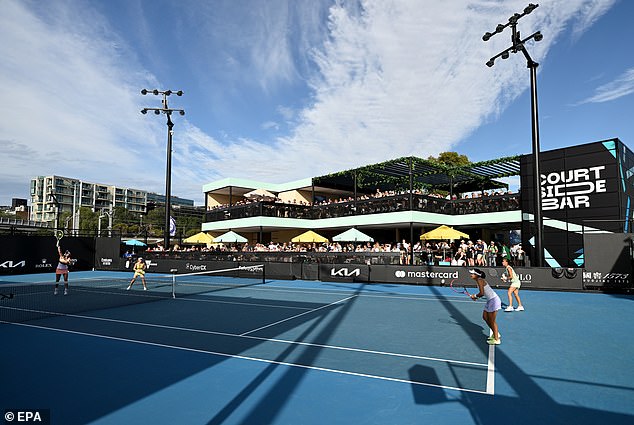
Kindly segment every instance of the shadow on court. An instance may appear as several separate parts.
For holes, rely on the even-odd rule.
[[[634,423],[634,416],[625,414],[578,406],[565,405],[557,402],[535,381],[535,377],[527,375],[518,364],[506,354],[498,345],[495,349],[495,359],[497,379],[503,378],[518,396],[514,397],[502,395],[486,395],[467,392],[460,392],[457,398],[450,401],[442,389],[417,385],[412,385],[413,398],[417,404],[428,405],[453,402],[462,404],[469,411],[474,424],[496,424],[500,423],[529,424],[630,424]],[[410,370],[410,376],[423,382],[436,383],[438,379],[433,368],[418,365]],[[450,316],[461,325],[474,326],[471,318],[467,318],[452,302],[444,302],[443,304]],[[594,391],[598,395],[607,386],[588,382],[573,381],[574,383],[589,386],[589,391]],[[483,339],[473,340],[485,352],[490,348]],[[431,292],[436,294],[441,299],[446,299],[438,287],[430,287]],[[543,358],[544,362],[565,362],[567,359],[553,359]],[[615,388],[631,393],[634,388]],[[472,337],[479,334],[472,332],[467,332]],[[484,329],[488,330],[485,324]]]
[[[265,323],[274,323],[290,316],[287,307],[299,311],[319,310],[288,322],[277,324],[275,330],[282,333],[314,319],[301,337],[307,337],[336,310],[345,310],[345,303],[329,305],[332,300],[323,302],[292,300],[275,300],[276,308],[262,309],[262,305],[271,304],[273,300],[250,297],[223,297],[214,292],[215,308],[200,302],[190,302],[186,312],[169,299],[106,310],[91,311],[89,315],[77,314],[28,320],[17,324],[0,324],[0,337],[4,343],[0,358],[3,385],[0,385],[0,407],[9,408],[28,406],[51,409],[53,423],[82,424],[97,420],[193,376],[262,343],[259,339],[240,338],[235,330],[238,323],[244,329],[253,329]],[[290,368],[264,402],[254,408],[252,415],[272,418],[301,378],[304,369]],[[221,423],[278,365],[270,363],[268,367],[211,419],[209,423]],[[319,352],[317,347],[302,348],[301,362],[310,365]],[[317,339],[326,339],[331,329],[336,326],[341,317],[341,312],[333,317],[326,328],[319,333]],[[283,361],[300,346],[287,344],[284,349],[273,361]],[[202,330],[225,329],[231,335],[219,335],[193,332],[188,327]],[[60,302],[68,301],[74,293],[66,299],[58,297]],[[227,356],[208,355],[218,352]],[[221,386],[213,391],[223,391]]]
[[[209,297],[215,304],[204,303],[205,297],[163,301],[89,313],[91,317],[56,317],[19,324],[0,324],[1,408],[34,407],[50,408],[54,424],[115,423],[287,424],[291,418],[313,415],[303,423],[320,423],[319,411],[335,401],[339,409],[324,413],[325,419],[341,419],[344,423],[401,424],[435,423],[516,424],[632,424],[634,416],[613,411],[632,411],[631,406],[606,410],[559,401],[550,384],[585,385],[599,397],[610,391],[622,391],[632,400],[634,390],[624,381],[601,385],[601,376],[594,376],[569,382],[546,369],[530,369],[525,356],[531,356],[530,366],[559,364],[564,367],[575,359],[545,354],[533,347],[510,341],[512,321],[544,323],[533,305],[529,314],[502,317],[503,345],[495,348],[496,392],[494,396],[430,386],[443,384],[450,373],[459,386],[470,387],[457,366],[434,367],[412,359],[407,366],[385,362],[372,367],[398,368],[414,385],[335,373],[322,374],[307,367],[324,365],[323,359],[331,355],[321,345],[338,345],[338,337],[347,337],[342,325],[352,322],[348,329],[373,331],[379,323],[402,331],[389,337],[414,345],[413,331],[422,325],[417,320],[435,321],[422,334],[433,328],[447,334],[459,331],[486,359],[489,348],[485,341],[487,328],[474,306],[445,297],[448,288],[420,288],[425,295],[435,295],[412,307],[421,310],[440,305],[441,317],[398,311],[401,322],[388,322],[389,318],[381,316],[386,306],[378,294],[395,294],[389,285],[330,285],[329,294],[301,292],[301,285],[284,297],[275,293],[254,291],[242,296],[219,290]],[[170,409],[196,410],[195,421],[174,421],[161,417],[151,423],[143,415],[158,411],[160,416]],[[350,371],[367,357],[354,354],[342,360],[340,371]],[[257,338],[251,331],[269,323],[267,338]],[[440,353],[446,348],[433,337],[424,344]],[[571,319],[572,326],[583,327],[588,314]],[[290,333],[288,340],[311,344],[268,342]],[[378,347],[404,353],[382,338]],[[369,293],[376,304],[368,306],[362,294]],[[535,330],[535,334],[544,333],[557,332],[559,328]],[[373,311],[375,315],[359,317],[359,311]],[[240,362],[232,356],[264,361]],[[567,337],[562,334],[553,334],[550,341]],[[575,336],[582,350],[585,340]],[[308,313],[284,322],[301,311]],[[628,346],[621,344],[624,353],[630,353]],[[402,299],[393,304],[402,309]],[[618,319],[632,317],[617,313]],[[549,293],[546,300],[556,304]],[[459,347],[448,346],[447,353]],[[609,361],[595,357],[594,362]],[[570,304],[577,309],[576,298]],[[276,308],[262,308],[273,303]],[[529,353],[521,358],[516,353]]]
[[[258,403],[249,411],[242,423],[247,424],[254,424],[259,423],[263,424],[274,423],[274,419],[284,406],[283,401],[287,400],[308,372],[306,368],[286,368],[283,376],[260,398]],[[341,305],[334,313],[333,317],[328,318],[329,312],[322,315],[305,330],[297,340],[305,342],[323,321],[327,323],[313,339],[312,343],[326,344],[336,328],[343,320],[352,307],[356,298],[365,285],[361,285],[354,293],[355,297]],[[276,363],[270,363],[263,372],[262,372],[229,403],[209,421],[207,425],[218,425],[223,423],[280,365]],[[306,365],[313,365],[322,348],[316,346],[304,347],[297,345],[289,345],[274,361],[279,362],[284,362],[292,352],[300,348],[304,350],[295,364]]]

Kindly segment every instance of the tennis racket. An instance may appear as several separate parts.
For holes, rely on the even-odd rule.
[[[59,247],[60,245],[60,241],[63,237],[64,236],[64,232],[61,230],[55,230],[54,233],[54,235],[57,241],[56,246]]]
[[[467,289],[466,286],[454,279],[455,280],[452,280],[449,286],[455,292],[460,294],[464,294],[471,298],[471,295]]]

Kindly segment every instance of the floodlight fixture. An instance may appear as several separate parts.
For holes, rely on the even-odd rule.
[[[172,150],[172,144],[173,128],[174,124],[171,119],[172,112],[178,112],[182,117],[186,112],[182,109],[173,109],[169,108],[167,97],[174,93],[180,96],[184,93],[180,90],[176,92],[169,90],[161,91],[157,89],[150,91],[146,89],[142,89],[140,94],[145,95],[149,93],[156,95],[162,94],[162,108],[142,108],[141,113],[145,115],[148,111],[152,110],[157,115],[164,113],[167,117],[167,127],[168,131],[167,142],[166,180],[165,201],[165,219],[164,238],[166,250],[170,247],[170,236],[171,186]]]
[[[531,88],[531,112],[532,134],[532,143],[533,153],[532,158],[533,190],[532,192],[534,200],[533,210],[534,226],[534,240],[535,256],[533,264],[538,267],[542,267],[544,258],[543,239],[543,229],[540,174],[540,161],[539,157],[540,149],[538,119],[537,96],[537,71],[538,63],[532,59],[525,46],[526,41],[533,39],[537,42],[541,41],[544,37],[539,30],[525,39],[521,39],[520,33],[517,29],[518,20],[522,17],[529,14],[537,8],[538,4],[530,3],[523,11],[523,13],[516,13],[510,17],[506,25],[500,24],[497,25],[494,33],[486,32],[481,39],[486,42],[495,34],[500,33],[508,26],[512,28],[511,41],[512,43],[510,47],[499,53],[486,62],[486,66],[492,67],[496,58],[508,59],[511,53],[522,52],[527,61],[527,66],[530,70]]]
[[[529,3],[529,4],[524,10],[524,15],[528,15],[540,5],[536,4]]]
[[[534,4],[530,3],[523,11],[523,13],[515,13],[508,19],[508,23],[504,24],[497,24],[493,32],[487,32],[482,36],[483,41],[487,41],[494,35],[498,33],[502,33],[507,26],[511,26],[515,35],[515,27],[520,18],[529,14],[539,6],[538,4]],[[520,34],[517,34],[518,39]]]

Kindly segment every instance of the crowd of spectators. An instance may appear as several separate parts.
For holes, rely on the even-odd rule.
[[[514,244],[509,247],[506,243],[464,240],[453,242],[417,241],[413,246],[404,239],[402,242],[381,243],[377,242],[357,243],[341,243],[337,242],[323,243],[306,243],[276,242],[249,244],[219,244],[208,246],[192,245],[180,246],[176,244],[169,251],[174,252],[199,252],[222,253],[245,252],[287,252],[291,253],[304,252],[329,253],[400,253],[400,264],[411,264],[412,252],[414,260],[414,265],[449,265],[469,267],[499,267],[503,258],[507,258],[511,265],[522,266],[526,265],[526,253],[522,248],[521,244]],[[148,248],[147,252],[165,252],[161,245],[154,248]]]
[[[279,199],[271,202],[259,202],[246,199],[241,199],[230,206],[225,204],[209,208],[206,215],[206,221],[219,221],[231,219],[259,216],[310,219],[318,219],[413,210],[445,214],[466,214],[515,210],[519,209],[519,197],[511,191],[495,191],[475,192],[452,196],[418,190],[412,192],[394,191],[376,191],[376,193],[357,196],[356,200],[352,197],[329,198],[317,202],[312,206],[305,201],[294,200],[290,202],[283,202]]]
[[[511,190],[497,190],[470,192],[450,195],[432,192],[422,189],[415,189],[411,192],[416,195],[423,195],[446,200],[474,199],[508,195],[514,194]],[[361,194],[357,196],[356,201],[365,201],[373,199],[405,195],[409,194],[409,191],[395,191],[397,190],[383,191],[377,189],[375,193],[369,194]],[[258,199],[251,199],[239,196],[238,200],[230,204],[220,204],[213,206],[208,206],[207,210],[209,211],[253,204],[262,201]],[[346,197],[332,198],[327,198],[314,202],[313,206],[321,206],[344,203],[354,202],[355,198],[351,196]],[[286,200],[276,197],[272,202],[282,204],[293,205],[312,206],[308,201],[295,199],[291,200]]]

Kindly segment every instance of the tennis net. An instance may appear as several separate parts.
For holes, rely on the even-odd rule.
[[[241,287],[265,283],[264,265],[256,265],[186,274],[145,274],[147,290],[138,276],[132,287],[128,289],[131,277],[107,277],[101,276],[74,278],[71,273],[68,295],[64,295],[64,284],[60,281],[58,293],[54,293],[54,279],[35,282],[21,282],[17,280],[0,282],[0,323],[19,323],[51,317],[69,316],[87,312],[165,300],[212,292],[234,287]]]
[[[266,283],[265,272],[265,266],[261,264],[224,269],[173,275],[173,297],[185,296],[218,291],[232,288],[250,286],[262,284]]]

